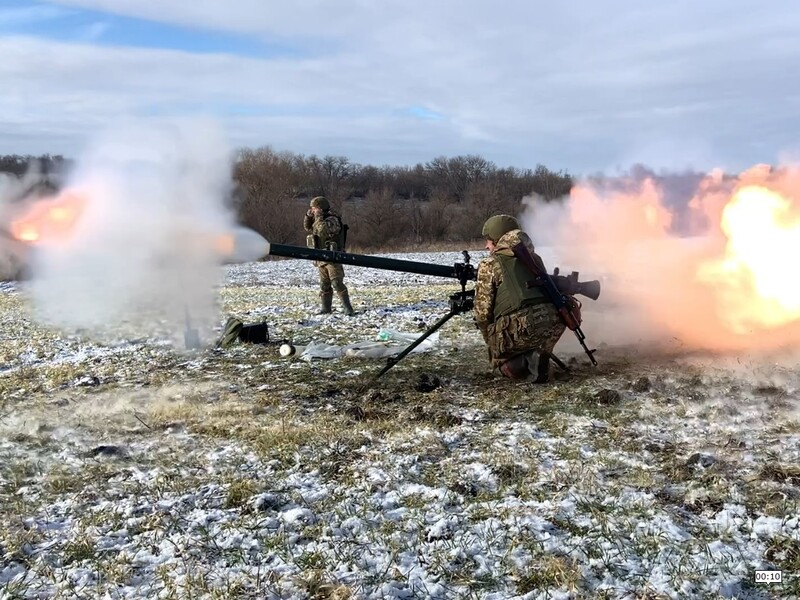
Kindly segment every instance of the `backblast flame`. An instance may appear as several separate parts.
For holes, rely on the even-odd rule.
[[[794,276],[792,267],[800,252],[800,215],[793,209],[791,201],[776,191],[763,186],[751,185],[740,188],[723,208],[721,216],[721,229],[727,239],[724,256],[701,264],[698,269],[698,279],[718,289],[718,309],[723,320],[735,333],[744,334],[755,328],[775,328],[800,319],[800,278]]]
[[[560,265],[605,278],[604,295],[596,318],[586,317],[586,336],[620,344],[648,344],[717,351],[770,351],[800,348],[800,279],[796,274],[797,258],[800,254],[800,165],[757,165],[734,176],[715,171],[696,179],[692,176],[625,178],[581,181],[573,188],[567,201],[560,205],[532,199],[530,217],[526,224],[540,247],[551,245]]]
[[[14,238],[20,241],[33,244],[54,244],[69,243],[77,233],[77,227],[89,204],[89,199],[97,196],[85,190],[79,191],[68,189],[55,197],[32,202],[10,222],[9,231]],[[193,252],[210,251],[222,262],[243,262],[256,260],[269,253],[269,243],[255,232],[246,228],[236,227],[222,233],[212,233],[199,225],[173,237],[176,243]]]
[[[35,225],[29,224],[12,224],[11,228],[13,236],[20,241],[32,243],[39,240],[39,230]]]
[[[214,237],[213,244],[214,249],[219,256],[226,257],[233,255],[236,247],[236,240],[234,235],[230,233],[223,234],[220,234]]]
[[[54,198],[36,201],[10,223],[10,231],[13,237],[21,241],[32,243],[55,243],[69,239],[72,235],[86,207],[87,201],[86,196],[72,191],[67,191]]]

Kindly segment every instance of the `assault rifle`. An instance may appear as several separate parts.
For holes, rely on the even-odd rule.
[[[471,257],[466,250],[462,251],[463,262],[457,262],[452,265],[443,265],[413,261],[363,255],[345,252],[269,243],[266,255],[326,262],[456,279],[462,289],[450,295],[448,301],[449,311],[418,338],[396,356],[388,358],[386,366],[376,375],[375,379],[379,378],[411,352],[428,337],[454,316],[473,310],[475,289],[466,290],[467,283],[477,279],[477,269],[470,263]],[[552,275],[544,274],[549,282],[554,286],[558,298],[545,291],[560,313],[562,309],[557,300],[565,295],[581,294],[596,300],[600,292],[600,281],[579,282],[577,271],[568,276],[559,275],[557,268]],[[578,337],[594,365],[593,350],[589,351],[583,342],[583,337]],[[551,359],[562,368],[566,369],[566,365],[551,354]],[[575,335],[583,335],[578,328]]]
[[[573,272],[572,276],[565,277],[558,275],[558,267],[552,276],[547,273],[542,263],[536,260],[527,249],[523,243],[519,243],[511,248],[514,255],[528,270],[535,278],[528,282],[528,287],[541,287],[545,295],[556,308],[567,328],[573,331],[584,351],[588,356],[593,365],[598,365],[594,355],[596,349],[590,350],[585,342],[585,336],[580,327],[582,321],[581,316],[581,303],[566,290],[574,290],[596,300],[600,292],[600,286],[599,281],[594,281],[583,284],[578,281],[578,272]],[[564,283],[561,289],[556,282],[556,278],[561,278]]]

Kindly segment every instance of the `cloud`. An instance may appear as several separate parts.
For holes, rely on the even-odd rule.
[[[392,1],[379,6],[369,2],[334,3],[323,0],[297,0],[289,4],[256,0],[235,0],[224,5],[214,0],[204,0],[163,3],[157,0],[54,0],[54,4],[99,11],[136,18],[215,30],[272,35],[318,35],[326,30],[337,36],[341,31],[355,31],[361,23],[378,21],[385,10],[388,17],[394,11],[403,9],[403,5]]]
[[[788,76],[800,51],[800,13],[778,9],[752,12],[748,2],[692,3],[688,1],[636,8],[625,2],[555,4],[523,3],[499,7],[476,1],[405,1],[333,3],[309,0],[283,4],[244,0],[167,3],[145,0],[57,0],[63,7],[151,20],[204,31],[256,36],[265,42],[303,48],[303,54],[255,58],[223,53],[201,54],[154,48],[104,47],[17,36],[0,38],[0,52],[12,58],[0,65],[0,79],[11,83],[9,96],[0,100],[1,153],[19,151],[14,145],[70,153],[98,123],[134,114],[202,111],[221,118],[236,143],[315,153],[345,154],[360,162],[397,163],[424,161],[440,154],[478,153],[503,165],[530,166],[539,163],[580,172],[611,168],[645,159],[658,166],[743,168],[752,163],[772,160],[795,143],[791,134],[800,124],[793,98],[800,96],[800,82]],[[234,105],[251,107],[243,116],[225,108]],[[423,119],[417,107],[440,118]],[[52,140],[62,141],[64,148],[50,148]]]

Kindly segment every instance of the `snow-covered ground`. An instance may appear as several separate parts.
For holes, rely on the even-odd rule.
[[[447,296],[458,289],[456,281],[372,269],[345,267],[357,316],[316,316],[316,271],[307,261],[284,260],[224,267],[228,284],[220,291],[224,311],[251,323],[266,318],[275,344],[185,351],[163,336],[141,336],[121,326],[118,338],[44,329],[30,320],[24,283],[0,288],[0,397],[0,598],[753,598],[796,597],[800,589],[800,375],[794,365],[747,356],[708,357],[606,347],[594,369],[574,349],[558,351],[573,369],[546,386],[507,383],[490,372],[482,343],[469,315],[456,316],[440,329],[438,343],[427,352],[409,356],[375,382],[382,360],[350,358],[306,361],[279,357],[277,342],[346,344],[375,339],[380,329],[419,333],[447,312]],[[382,256],[441,264],[461,261],[460,253]],[[783,571],[782,584],[754,583],[756,569]]]

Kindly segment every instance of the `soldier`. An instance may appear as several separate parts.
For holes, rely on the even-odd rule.
[[[340,217],[331,211],[329,201],[320,195],[312,199],[304,220],[304,228],[309,234],[307,238],[307,246],[319,249],[344,251],[344,242],[345,228]],[[351,305],[347,287],[343,284],[344,270],[341,264],[315,261],[319,271],[321,308],[318,314],[331,314],[333,290],[337,292],[346,315],[351,316],[356,314]]]
[[[515,380],[534,378],[534,383],[546,383],[550,376],[549,356],[566,327],[555,308],[539,287],[526,285],[535,277],[512,252],[512,247],[521,242],[544,272],[543,260],[534,252],[533,243],[514,217],[507,215],[494,215],[485,222],[482,232],[490,256],[479,263],[474,302],[475,321],[485,340],[491,365],[506,377]]]

